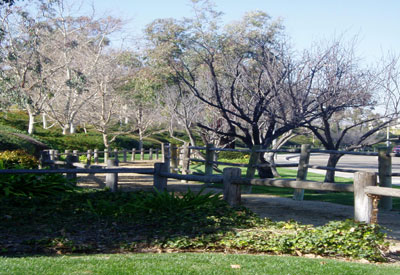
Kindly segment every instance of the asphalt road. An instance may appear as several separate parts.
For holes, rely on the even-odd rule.
[[[339,161],[337,168],[349,169],[362,170],[372,172],[378,172],[378,156],[368,156],[348,155],[344,155]],[[329,154],[324,154],[316,153],[310,155],[310,164],[315,165],[326,166]],[[278,156],[276,162],[279,163],[298,163],[299,159],[299,154],[283,154]],[[400,157],[392,157],[392,173],[400,173]],[[344,177],[349,178],[353,178],[353,173],[336,172],[336,176]],[[400,177],[392,177],[392,183],[400,186]],[[309,169],[310,172],[325,174],[325,170]]]

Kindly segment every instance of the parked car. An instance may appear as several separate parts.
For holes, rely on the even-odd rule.
[[[395,153],[396,156],[400,156],[400,145],[396,145],[395,148],[394,146],[392,152]]]

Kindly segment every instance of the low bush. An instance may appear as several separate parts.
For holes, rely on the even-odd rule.
[[[241,152],[221,151],[218,156],[219,159],[234,160],[238,160],[236,159],[242,160],[246,160],[248,161],[250,157],[250,155],[249,153]]]
[[[33,156],[22,150],[16,150],[12,151],[6,150],[7,151],[0,152],[0,169],[17,169],[15,168],[24,169],[28,169],[37,168],[39,163],[37,159]]]
[[[60,174],[42,174],[38,175],[34,174],[0,174],[0,197],[44,197],[61,194],[67,191],[73,190],[73,186]],[[28,169],[37,168],[38,164],[38,160],[33,156],[28,154],[22,150],[16,150],[14,151],[8,151],[0,152],[0,169]]]
[[[42,174],[38,175],[34,174],[0,174],[0,199],[3,197],[19,197],[32,198],[36,197],[43,198],[47,198],[57,196],[61,196],[68,192],[73,191],[74,187],[63,175],[59,174]]]

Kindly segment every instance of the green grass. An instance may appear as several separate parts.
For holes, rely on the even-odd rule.
[[[325,259],[312,259],[296,257],[258,255],[238,255],[203,253],[199,254],[189,253],[151,254],[133,254],[117,255],[103,254],[87,256],[32,257],[10,258],[0,258],[0,274],[208,274],[307,274],[372,274],[376,275],[381,274],[387,275],[400,274],[400,267],[384,265],[364,264]]]

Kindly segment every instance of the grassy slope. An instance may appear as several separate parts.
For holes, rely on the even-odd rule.
[[[199,254],[187,253],[175,253],[171,254],[135,254],[115,255],[101,254],[103,255],[81,256],[42,257],[0,258],[0,274],[280,274],[362,274],[383,274],[387,275],[400,274],[400,266],[394,266],[352,263],[326,259],[311,259],[296,257],[253,255],[234,255],[203,253]]]

